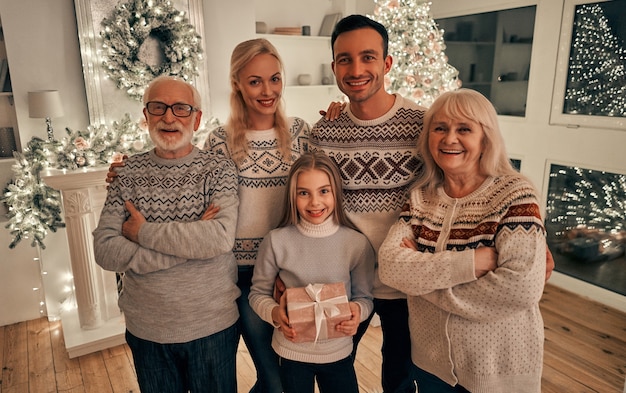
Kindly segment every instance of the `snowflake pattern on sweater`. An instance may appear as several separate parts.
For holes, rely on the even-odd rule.
[[[345,107],[339,118],[333,121],[328,121],[323,118],[317,122],[311,131],[309,142],[311,150],[322,151],[330,157],[339,168],[343,181],[344,209],[347,215],[361,232],[366,235],[376,253],[388,230],[397,218],[407,198],[407,190],[416,176],[421,170],[422,164],[417,155],[417,142],[422,129],[425,108],[396,94],[394,106],[381,117],[371,120],[360,120],[351,113],[349,104]],[[382,284],[376,274],[373,293],[375,298],[391,299],[404,298],[404,294]]]

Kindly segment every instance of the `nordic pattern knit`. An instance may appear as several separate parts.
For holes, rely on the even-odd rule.
[[[301,287],[317,283],[321,284],[343,282],[349,299],[359,304],[361,311],[360,321],[364,321],[374,309],[371,292],[374,270],[373,270],[375,255],[366,237],[360,233],[346,227],[341,227],[334,223],[332,217],[321,224],[317,225],[302,221],[298,226],[290,226],[276,229],[270,232],[261,244],[254,272],[249,301],[251,306],[260,317],[268,323],[273,324],[271,310],[278,305],[272,297],[275,279],[278,273],[288,288]],[[275,327],[272,340],[272,346],[277,354],[283,358],[306,363],[326,364],[344,359],[351,354],[354,340],[350,336],[312,342],[294,343],[286,339],[281,331]]]
[[[237,267],[232,251],[236,225],[238,204],[236,171],[233,162],[216,153],[195,148],[191,153],[181,159],[164,159],[154,155],[154,150],[130,157],[118,171],[119,175],[110,186],[98,226],[94,232],[95,261],[106,270],[123,272],[123,290],[119,299],[119,304],[124,313],[127,329],[136,337],[159,343],[182,343],[211,335],[232,326],[239,317],[236,300],[241,293],[236,285]],[[146,219],[139,232],[139,244],[126,239],[121,232],[127,214],[124,205],[125,200],[130,200]],[[199,221],[200,218],[211,202],[220,207],[218,214],[211,220]]]
[[[238,175],[238,191],[240,202],[235,244],[233,251],[239,265],[254,265],[259,245],[267,233],[278,226],[285,204],[285,193],[287,177],[292,163],[304,152],[308,151],[308,142],[310,127],[303,119],[293,117],[289,119],[289,132],[291,136],[291,157],[285,159],[280,152],[275,129],[259,131],[249,131],[245,134],[248,141],[248,154],[239,168]],[[225,127],[218,127],[210,133],[204,147],[224,155],[230,158]]]
[[[516,174],[495,178],[488,178],[477,190],[463,198],[450,198],[440,187],[436,198],[426,198],[421,190],[412,190],[407,208],[391,229],[379,252],[379,274],[383,282],[408,294],[408,299],[413,363],[451,385],[459,384],[472,392],[540,392],[543,357],[544,328],[539,306],[545,281],[546,241],[538,202],[533,186]],[[495,247],[498,254],[497,269],[476,280],[474,273],[474,249],[480,247]],[[400,247],[402,237],[408,237],[416,241],[419,252]]]
[[[417,157],[417,141],[422,129],[425,108],[396,94],[394,106],[384,115],[374,120],[360,120],[353,115],[348,104],[337,120],[328,121],[323,118],[316,123],[311,131],[309,144],[311,150],[322,151],[332,159],[339,168],[343,180],[344,208],[348,216],[360,231],[365,234],[377,252],[391,225],[396,221],[406,199],[408,187],[421,168],[421,162]],[[406,298],[405,294],[381,284],[376,274],[373,293],[375,298],[387,299]]]

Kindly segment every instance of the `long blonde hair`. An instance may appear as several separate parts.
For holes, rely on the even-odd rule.
[[[506,151],[504,140],[500,130],[496,111],[490,101],[479,92],[469,89],[461,89],[441,94],[424,114],[423,130],[418,140],[418,153],[423,162],[422,175],[415,181],[414,188],[425,188],[428,192],[432,192],[443,183],[444,173],[435,162],[429,149],[430,127],[435,114],[441,114],[447,117],[458,120],[467,119],[479,123],[483,131],[483,150],[479,164],[479,169],[482,175],[493,176],[499,176],[509,174],[519,174],[512,166]]]
[[[252,128],[249,122],[248,110],[241,92],[238,86],[240,72],[255,56],[262,54],[270,54],[278,60],[284,81],[284,64],[276,48],[266,39],[261,38],[244,41],[238,44],[232,52],[230,66],[230,81],[231,85],[230,104],[230,114],[225,127],[227,134],[227,140],[231,157],[239,167],[248,153],[248,142],[246,138],[246,131]],[[274,125],[279,145],[279,150],[285,160],[291,160],[291,139],[288,127],[282,96],[275,113]]]
[[[298,224],[299,216],[296,203],[297,191],[297,181],[299,174],[312,170],[319,170],[327,174],[329,178],[335,201],[335,207],[333,213],[333,218],[337,224],[357,230],[354,225],[344,212],[343,205],[343,196],[342,179],[338,169],[332,160],[322,152],[316,151],[311,151],[302,154],[292,165],[288,176],[285,198],[285,209],[279,227]]]

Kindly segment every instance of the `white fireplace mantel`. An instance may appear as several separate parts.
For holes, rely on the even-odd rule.
[[[51,169],[42,171],[41,175],[44,182],[51,187],[61,191],[62,195],[64,215],[68,239],[77,308],[71,311],[64,311],[61,317],[65,342],[70,358],[94,352],[124,343],[125,324],[121,313],[117,305],[118,293],[115,273],[103,270],[94,261],[92,232],[96,228],[106,197],[106,173],[109,168],[87,168],[71,171]]]

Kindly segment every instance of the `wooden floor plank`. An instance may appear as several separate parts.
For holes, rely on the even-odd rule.
[[[380,379],[382,362],[381,357],[382,333],[380,327],[370,326],[361,340],[358,347],[355,363],[355,368],[357,375],[359,386],[360,393],[378,393],[382,392],[381,377]]]
[[[556,369],[551,366],[544,365],[542,380],[542,393],[600,393],[587,387],[572,379],[567,373],[567,372],[561,369]]]
[[[626,342],[626,314],[607,306],[592,300],[581,297],[563,289],[550,285],[546,285],[540,305],[542,309],[550,310],[558,314],[567,315],[568,319],[593,330],[597,330],[600,327],[603,333],[620,339]]]
[[[236,366],[238,375],[237,382],[238,393],[248,393],[256,381],[256,373],[254,365],[249,354],[248,350],[241,339],[239,345],[237,353]]]
[[[36,356],[29,356],[28,360],[29,380],[29,393],[53,393],[57,392],[55,379],[51,344],[50,339],[49,322],[44,318],[33,320],[27,322],[27,328],[28,354],[36,354]]]
[[[97,352],[95,353],[89,354],[79,357],[79,361],[85,390],[85,393],[113,393],[110,379],[106,369],[103,357],[102,352]]]
[[[104,361],[113,392],[114,393],[120,393],[139,392],[139,388],[134,370],[134,368],[131,363],[124,348],[124,345],[120,345],[103,352]]]
[[[5,363],[2,370],[2,377],[3,393],[14,393],[21,392],[28,393],[28,360],[27,331],[27,322],[19,322],[19,323],[8,325],[5,329],[4,353]]]
[[[558,353],[557,357],[564,358],[565,356],[577,360],[572,364],[579,368],[584,368],[587,372],[604,380],[611,380],[615,384],[623,380],[626,373],[626,352],[617,350],[626,344],[618,340],[611,340],[610,336],[599,337],[597,332],[583,327],[576,323],[544,310],[542,313],[544,317],[546,342],[545,340],[546,353]]]
[[[575,385],[587,392],[610,392],[621,383],[623,384],[623,377],[616,379],[608,376],[603,370],[596,367],[585,358],[576,357],[566,348],[557,345],[553,346],[548,346],[544,354],[544,365],[548,365],[552,368],[558,370],[569,378],[571,384]],[[562,390],[566,387],[569,393],[569,385],[561,386]],[[562,359],[570,359],[565,361]],[[571,359],[575,359],[574,363]]]
[[[77,358],[70,359],[65,346],[61,323],[60,321],[51,321],[50,324],[52,350],[55,372],[56,385],[59,392],[70,393],[85,393],[83,383],[79,359]]]

